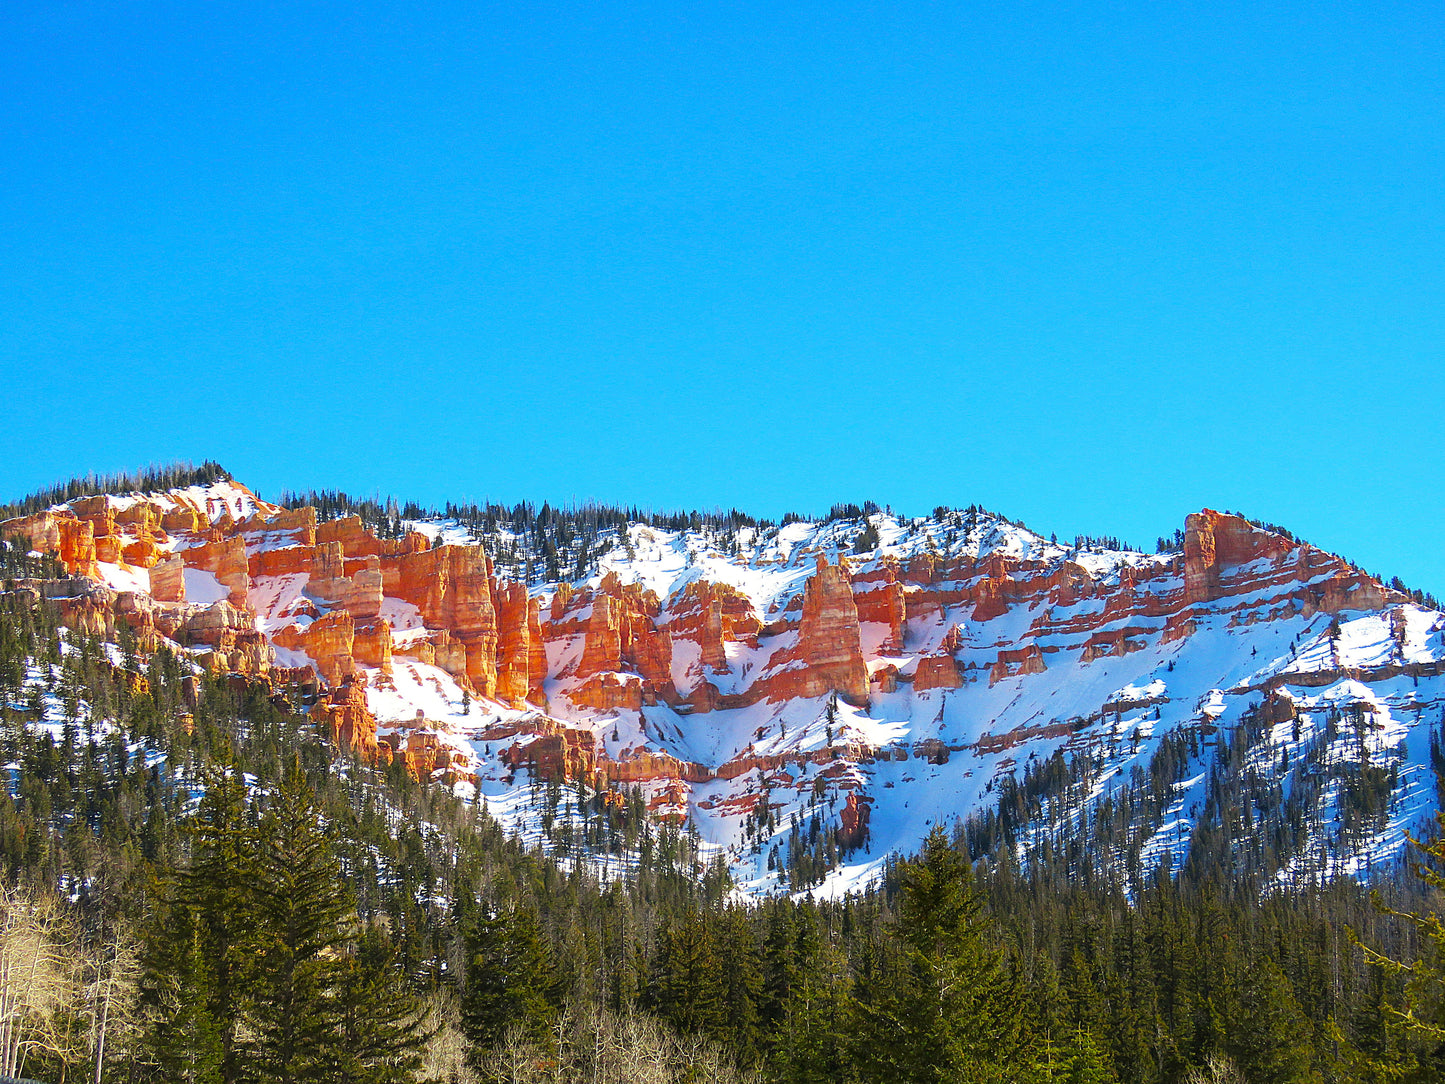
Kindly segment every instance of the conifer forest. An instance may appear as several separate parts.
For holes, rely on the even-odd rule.
[[[722,865],[702,861],[694,832],[650,817],[639,795],[612,802],[581,784],[533,783],[548,811],[545,838],[528,843],[501,828],[484,807],[390,767],[361,764],[311,721],[303,693],[193,669],[168,649],[143,654],[121,625],[115,643],[67,631],[25,579],[57,574],[43,558],[7,545],[0,609],[0,741],[10,784],[0,799],[0,1074],[53,1082],[342,1082],[471,1084],[482,1081],[1103,1082],[1134,1084],[1434,1081],[1445,1078],[1445,928],[1437,917],[1445,845],[1421,840],[1408,867],[1366,889],[1348,878],[1285,892],[1240,872],[1227,844],[1203,849],[1183,870],[1145,869],[1127,879],[1091,874],[1086,857],[1045,850],[1020,863],[1002,817],[936,827],[918,854],[894,859],[877,887],[836,900],[801,892],[743,901]],[[627,856],[611,876],[572,858],[582,850]]]

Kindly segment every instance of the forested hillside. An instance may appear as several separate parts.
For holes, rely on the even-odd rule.
[[[237,1081],[765,1079],[778,1081],[1041,1080],[1176,1082],[1233,1066],[1249,1081],[1389,1079],[1384,1066],[1420,1065],[1406,1079],[1437,1080],[1434,1045],[1393,1026],[1397,1006],[1438,1014],[1437,989],[1367,963],[1346,929],[1386,956],[1413,960],[1422,948],[1414,924],[1376,911],[1352,881],[1260,898],[1217,867],[1146,879],[1131,902],[1115,884],[1071,882],[1047,862],[1020,869],[1005,847],[969,866],[964,838],[935,830],[918,859],[892,863],[877,890],[835,902],[783,897],[742,905],[729,893],[726,873],[701,862],[690,834],[647,818],[640,804],[604,805],[585,787],[555,797],[578,831],[621,837],[634,860],[611,882],[506,835],[483,809],[399,770],[368,767],[331,743],[298,701],[262,683],[204,673],[177,655],[70,633],[22,581],[35,560],[8,550],[0,639],[4,755],[13,781],[0,808],[0,856],[6,873],[2,1068],[42,1079]],[[1401,908],[1424,905],[1414,883],[1383,886]]]

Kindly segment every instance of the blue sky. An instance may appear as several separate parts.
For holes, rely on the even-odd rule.
[[[420,499],[601,500],[655,507],[741,507],[767,517],[869,498],[911,513],[976,502],[1060,535],[1112,534],[1147,545],[1199,507],[1237,508],[1443,595],[1440,471],[1445,390],[1445,21],[1436,5],[1264,4],[278,4],[23,5],[9,16],[0,63],[0,499],[70,476],[177,459],[217,459],[265,495],[311,486]]]

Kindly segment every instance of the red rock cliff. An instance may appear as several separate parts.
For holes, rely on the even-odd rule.
[[[820,554],[816,560],[816,571],[805,587],[799,638],[799,654],[806,666],[798,695],[816,696],[835,690],[854,704],[866,702],[868,690],[867,672],[862,655],[858,613],[853,594],[846,559],[833,566]]]

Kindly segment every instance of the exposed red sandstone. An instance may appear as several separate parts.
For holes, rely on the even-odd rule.
[[[41,512],[0,523],[0,534],[25,540],[31,550],[55,555],[70,574],[86,576],[91,579],[99,579],[93,524],[76,518],[72,512],[62,509]]]
[[[355,640],[355,626],[350,614],[342,610],[329,613],[300,628],[293,625],[283,626],[274,636],[275,642],[282,647],[303,651],[314,661],[317,671],[328,684],[335,685],[355,672],[354,644]]]
[[[364,679],[348,677],[317,707],[320,718],[327,727],[334,742],[341,747],[350,749],[366,760],[375,759],[378,753],[377,722],[368,707]]]
[[[990,669],[990,686],[1008,677],[1024,674],[1045,673],[1046,667],[1041,652],[1037,644],[1031,643],[1015,648],[1001,649],[997,659]]]
[[[662,700],[698,714],[772,697],[817,696],[831,690],[862,704],[870,686],[858,628],[865,620],[887,627],[878,654],[901,654],[906,621],[939,616],[945,607],[982,625],[1007,612],[1032,611],[1022,644],[998,646],[994,662],[972,658],[967,665],[989,666],[990,682],[1045,670],[1045,652],[1076,652],[1083,662],[1188,635],[1209,611],[1242,623],[1296,613],[1382,608],[1394,595],[1341,559],[1209,509],[1188,518],[1183,556],[1143,559],[1096,579],[1080,562],[990,555],[982,560],[922,553],[901,564],[885,558],[857,576],[821,557],[803,592],[772,613],[766,630],[750,599],[728,585],[696,581],[665,606],[652,592],[609,575],[595,590],[557,586],[546,615],[522,585],[498,583],[480,546],[431,546],[419,533],[395,540],[375,538],[355,516],[317,525],[314,509],[263,510],[240,521],[231,506],[165,505],[148,499],[117,507],[102,497],[0,524],[92,580],[102,559],[150,569],[150,597],[120,591],[65,599],[76,628],[108,632],[124,621],[148,647],[183,630],[212,668],[256,675],[267,671],[269,647],[245,608],[250,577],[303,574],[318,607],[305,602],[295,613],[330,613],[275,633],[275,643],[305,651],[333,687],[361,665],[387,668],[393,648],[390,624],[380,618],[383,594],[417,606],[426,635],[410,640],[405,653],[445,668],[480,696],[540,704],[546,678],[576,677],[567,694],[575,706],[598,711],[632,710]],[[706,675],[728,671],[727,645],[795,633],[797,644],[775,652],[765,676],[723,696]],[[662,758],[630,760],[617,777],[640,781],[730,778],[766,762],[745,752],[713,770]],[[965,680],[955,656],[965,639],[956,626],[917,663],[913,689],[955,688]],[[616,766],[603,760],[579,761],[588,740],[564,738],[540,760],[564,773],[606,774]],[[184,568],[211,571],[230,593],[229,603],[201,610],[185,602]],[[679,691],[672,686],[673,643],[695,641],[703,673],[694,688]],[[546,644],[581,638],[575,674],[548,674]],[[420,771],[455,770],[451,753],[399,745]],[[896,689],[897,667],[874,659],[874,689]],[[1022,736],[986,737],[981,749]],[[946,756],[951,747],[941,745],[920,754]],[[1401,674],[1421,665],[1389,663]],[[1265,710],[1284,712],[1286,697]]]
[[[853,850],[866,844],[869,834],[869,823],[871,815],[870,799],[865,798],[860,800],[856,791],[850,791],[843,808],[840,812],[840,826],[837,836],[838,845],[846,850]]]
[[[384,582],[394,582],[396,596],[417,606],[429,627],[449,630],[454,641],[465,651],[465,667],[459,672],[452,669],[454,676],[465,680],[478,695],[489,698],[496,696],[497,670],[497,618],[492,596],[492,571],[490,562],[482,548],[446,545],[425,550],[400,554],[395,563],[395,580],[384,574]],[[442,654],[438,652],[438,665],[443,665]]]
[[[270,643],[254,626],[254,621],[249,613],[223,601],[192,612],[183,625],[185,637],[192,645],[204,645],[210,650],[193,656],[213,670],[222,673],[263,674],[274,660],[274,651]]]
[[[639,677],[610,671],[592,673],[569,692],[568,697],[574,705],[600,711],[639,710],[644,702],[644,683]]]
[[[854,600],[846,559],[840,558],[837,565],[831,564],[820,554],[816,560],[816,571],[805,587],[799,641],[799,654],[806,665],[798,683],[798,695],[812,697],[834,690],[854,704],[865,703],[868,691],[867,674],[862,655],[857,606]]]
[[[187,567],[212,573],[218,582],[229,590],[229,601],[233,606],[244,607],[248,599],[249,575],[245,543],[241,536],[235,535],[217,539],[184,549],[179,554]]]
[[[150,570],[150,594],[156,601],[177,602],[185,602],[184,571],[185,566],[182,558],[176,557],[151,565]]]
[[[922,691],[935,688],[954,689],[962,686],[963,680],[953,656],[946,654],[939,655],[927,655],[919,658],[913,684],[914,691]]]
[[[352,654],[356,662],[371,667],[379,668],[383,675],[392,675],[393,642],[391,625],[387,620],[382,619],[366,625],[355,625],[353,632]]]
[[[546,676],[546,658],[540,623],[540,607],[537,599],[529,598],[524,586],[517,583],[499,585],[497,592],[498,645],[497,652],[497,697],[519,706],[524,702],[542,703],[543,698],[542,686]]]
[[[722,673],[728,670],[726,643],[743,643],[755,646],[762,624],[750,599],[731,585],[703,580],[689,582],[671,604],[668,629],[674,641],[687,640],[698,644],[700,662],[705,672]]]

